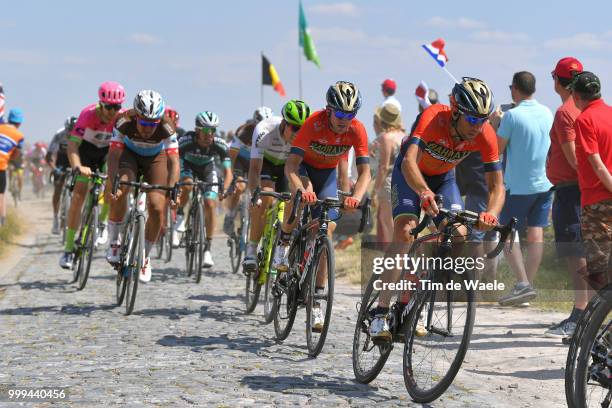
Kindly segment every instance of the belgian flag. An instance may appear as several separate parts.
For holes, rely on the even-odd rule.
[[[283,86],[279,78],[275,68],[262,53],[262,85],[271,85],[281,96],[285,97],[285,91]]]

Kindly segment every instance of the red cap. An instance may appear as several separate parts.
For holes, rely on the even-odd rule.
[[[382,84],[383,87],[390,90],[395,91],[396,91],[397,86],[395,81],[391,79],[385,79]]]
[[[565,57],[558,61],[558,62],[553,73],[560,78],[571,79],[575,73],[579,73],[583,71],[583,65],[576,58],[570,57]]]

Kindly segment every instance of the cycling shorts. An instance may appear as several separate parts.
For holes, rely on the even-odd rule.
[[[119,175],[128,175],[128,179],[131,181],[137,180],[138,175],[142,174],[145,182],[150,184],[167,185],[168,179],[168,175],[167,156],[164,150],[155,156],[141,156],[128,149],[123,149],[119,158]]]
[[[410,216],[418,220],[421,214],[420,199],[419,195],[408,185],[402,172],[400,166],[395,166],[392,175],[392,189],[391,193],[392,213],[394,219],[400,216],[405,215]],[[442,206],[447,209],[454,210],[463,210],[463,201],[456,182],[454,170],[442,174],[433,176],[423,175],[425,181],[433,193],[444,196]],[[434,218],[434,222],[437,226],[443,219],[442,214]]]
[[[4,194],[6,192],[7,184],[7,174],[6,170],[0,170],[0,194]]]
[[[219,178],[214,163],[210,163],[204,166],[197,166],[193,165],[188,162],[184,162],[181,171],[181,180],[188,178],[193,180],[196,179],[208,183],[219,183]],[[203,194],[204,198],[214,200],[218,199],[219,187],[217,186],[212,186],[208,185]]]
[[[263,158],[262,168],[261,173],[261,180],[267,180],[272,181],[275,185],[275,192],[284,192],[288,191],[288,182],[284,172],[284,164],[276,165],[271,162],[265,158]]]
[[[338,199],[337,189],[338,191],[336,167],[319,169],[302,162],[299,169],[299,176],[309,179],[313,189],[318,199],[333,198]],[[329,210],[328,216],[332,221],[338,217],[338,209],[334,208]],[[317,218],[320,213],[320,209],[317,205],[312,212],[312,217]]]
[[[69,161],[67,153],[63,152],[62,153],[58,152],[56,157],[55,166],[59,168],[69,168],[71,167]]]
[[[78,151],[82,166],[89,167],[94,172],[100,172],[104,171],[109,147],[99,148],[86,141],[82,141]],[[88,182],[88,179],[82,176],[78,176],[76,181],[84,182]]]
[[[243,157],[239,155],[235,158],[233,172],[236,177],[239,177],[248,178],[248,174],[250,163],[249,159]]]

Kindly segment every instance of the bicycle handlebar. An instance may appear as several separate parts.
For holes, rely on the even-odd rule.
[[[498,245],[490,252],[484,255],[485,258],[489,259],[497,257],[501,252],[509,236],[511,236],[510,241],[510,249],[514,241],[515,234],[514,234],[516,225],[518,221],[514,216],[506,225],[498,225],[492,228],[492,230],[500,233],[500,239]],[[459,223],[466,226],[476,226],[479,222],[479,214],[469,211],[455,211],[439,208],[439,211],[441,215],[452,223]],[[414,237],[418,236],[431,221],[433,217],[426,215],[416,228],[411,231],[411,233]],[[443,195],[435,195],[436,204],[440,205],[443,201]]]
[[[81,174],[78,168],[74,168],[70,173],[71,173],[71,177],[69,185],[69,188],[71,192],[74,190],[74,186],[75,186],[77,177]],[[105,174],[100,172],[92,172],[89,177],[93,180],[99,179],[100,180],[105,180],[109,177]],[[66,174],[68,174],[68,170],[66,170]]]
[[[233,194],[235,190],[235,187],[237,183],[241,183],[247,185],[248,185],[248,182],[245,180],[238,180],[237,177],[234,176],[227,190],[227,195]]]
[[[189,182],[179,182],[175,185],[177,188],[181,186],[195,186],[197,185],[201,190],[205,190],[206,187],[211,186],[211,187],[218,186],[219,188],[219,195],[223,195],[224,191],[223,184],[222,182],[215,182],[213,183],[196,180],[197,181]]]
[[[172,201],[176,202],[178,194],[178,188],[181,183],[177,183],[173,186],[157,185],[153,184],[149,184],[145,182],[127,181],[121,181],[118,173],[113,181],[112,190],[112,194],[115,195],[118,190],[120,185],[124,185],[132,187],[136,187],[142,190],[160,190],[169,191],[171,200]]]
[[[280,193],[272,191],[262,191],[259,185],[254,192],[252,197],[251,202],[253,206],[257,205],[257,202],[261,196],[268,196],[286,202],[291,200],[291,193],[285,192]]]

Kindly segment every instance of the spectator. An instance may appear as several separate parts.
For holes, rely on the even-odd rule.
[[[554,198],[552,216],[557,254],[558,258],[564,258],[573,281],[574,291],[574,306],[569,317],[545,332],[546,337],[568,337],[572,336],[579,318],[588,303],[587,284],[581,276],[586,268],[586,263],[580,230],[580,190],[578,186],[578,176],[576,170],[577,163],[575,149],[576,134],[574,130],[574,123],[580,112],[574,102],[568,87],[572,81],[573,76],[583,70],[582,64],[576,59],[571,57],[567,57],[559,60],[552,74],[555,92],[560,96],[562,104],[556,112],[550,135],[551,144],[546,163],[546,172],[548,178],[554,186]]]
[[[16,108],[10,110],[7,124],[0,124],[0,213],[0,226],[4,225],[6,217],[6,211],[5,194],[7,186],[7,172],[9,161],[18,159],[21,155],[24,141],[24,136],[18,129],[23,121],[23,114],[21,110]]]
[[[392,104],[396,106],[401,113],[401,106],[400,102],[396,99],[394,95],[396,91],[397,87],[396,82],[392,79],[385,79],[381,85],[382,89],[382,93],[385,99],[382,104],[383,106],[386,104]]]
[[[575,122],[577,167],[578,179],[581,192],[581,204],[582,208],[581,219],[582,235],[586,253],[589,282],[597,289],[610,282],[612,242],[612,108],[601,99],[601,86],[598,77],[592,73],[586,71],[577,75],[571,85],[573,98],[577,107],[581,112]]]
[[[378,169],[376,174],[373,192],[373,198],[377,203],[377,242],[388,243],[392,241],[393,227],[393,221],[391,203],[391,175],[395,160],[399,150],[401,142],[405,135],[400,111],[394,104],[386,104],[376,110],[375,117],[375,128],[379,127],[378,140]]]
[[[543,251],[543,230],[548,224],[548,217],[552,204],[551,184],[546,177],[545,163],[550,144],[549,133],[554,119],[550,110],[536,101],[533,97],[536,90],[536,80],[532,73],[524,71],[514,74],[510,87],[512,98],[517,106],[501,116],[498,110],[492,116],[494,121],[501,120],[497,133],[500,154],[505,151],[506,161],[506,170],[504,176],[507,191],[505,205],[500,217],[500,223],[507,224],[513,216],[517,218],[519,232],[527,228],[527,243],[528,253],[524,264],[520,244],[516,242],[511,252],[506,248],[505,255],[518,281],[511,292],[499,300],[500,305],[513,305],[522,304],[537,296],[532,284],[541,262]]]

